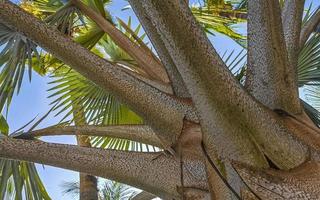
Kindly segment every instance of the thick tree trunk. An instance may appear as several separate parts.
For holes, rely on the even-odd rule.
[[[98,200],[98,196],[97,179],[96,177],[85,173],[79,173],[80,187],[80,200]],[[81,126],[86,125],[86,121],[84,112],[83,108],[79,105],[77,105],[73,104],[72,108],[73,110],[73,114],[74,122],[76,126]],[[86,147],[90,148],[91,147],[90,138],[87,136],[78,135],[80,136],[76,136],[77,138],[77,142],[80,147]]]

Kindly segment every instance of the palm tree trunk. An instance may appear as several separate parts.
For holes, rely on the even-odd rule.
[[[80,183],[80,200],[98,200],[98,196],[97,179],[96,177],[85,173],[79,173]],[[81,126],[86,125],[86,123],[84,111],[82,107],[78,105],[73,104],[74,116],[74,121],[76,126]],[[77,137],[77,142],[80,147],[86,147],[90,148],[91,147],[90,138],[87,136],[80,135],[75,137]]]

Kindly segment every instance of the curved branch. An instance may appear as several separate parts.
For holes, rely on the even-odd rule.
[[[161,141],[158,138],[156,134],[149,126],[143,125],[130,125],[108,126],[98,126],[88,125],[86,126],[55,126],[33,131],[29,133],[22,135],[25,138],[31,138],[43,136],[67,135],[83,135],[92,136],[111,137],[131,140],[160,147],[162,147]]]
[[[320,23],[320,10],[318,7],[318,9],[313,15],[306,23],[302,28],[301,32],[300,41],[300,49],[302,48],[308,39],[310,35],[314,32],[316,28]]]
[[[116,66],[96,55],[80,45],[74,42],[69,38],[23,10],[9,1],[5,0],[0,3],[0,17],[3,22],[10,27],[14,27],[59,59],[98,85],[112,94],[118,99],[129,106],[134,111],[145,119],[147,123],[151,125],[157,132],[161,133],[158,136],[166,147],[171,146],[175,141],[181,132],[183,121],[185,117],[195,121],[197,117],[191,105],[162,92],[133,77]]]
[[[152,193],[162,198],[175,198],[179,199],[180,196],[177,191],[177,186],[181,186],[180,177],[180,161],[172,157],[162,156],[157,157],[158,153],[150,153],[128,152],[91,148],[80,147],[71,145],[54,144],[37,141],[5,138],[0,140],[0,157],[8,159],[14,159],[40,163],[53,166],[77,171],[122,182]],[[189,166],[189,170],[195,170],[198,176],[202,168],[202,175],[195,177],[190,173],[184,175],[184,186],[197,186],[203,190],[207,190],[207,186],[203,166],[195,165],[194,161],[184,162]]]
[[[115,27],[108,21],[101,16],[92,9],[84,4],[79,0],[71,0],[72,4],[78,8],[86,15],[96,23],[102,30],[106,32],[119,47],[125,50],[147,73],[153,78],[161,81],[168,82],[168,77],[165,70],[161,64],[156,58],[145,52],[143,48],[140,47],[134,43],[126,36],[119,30]]]

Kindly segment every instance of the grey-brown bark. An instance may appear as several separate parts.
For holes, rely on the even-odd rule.
[[[158,137],[163,141],[163,146],[168,147],[176,140],[182,128],[183,119],[187,118],[191,120],[197,120],[191,105],[171,96],[167,95],[126,73],[122,70],[103,59],[93,54],[89,51],[62,34],[40,21],[30,14],[26,13],[15,5],[7,1],[5,1],[0,4],[0,18],[9,26],[14,27],[58,58],[60,59],[83,75],[111,93],[124,103],[128,105],[139,114],[154,128],[161,133]]]
[[[222,162],[231,159],[245,160],[248,162],[258,162],[261,166],[265,165],[264,157],[261,157],[260,150],[281,167],[289,168],[301,163],[307,158],[307,147],[302,145],[297,139],[292,138],[291,134],[286,129],[278,120],[274,114],[249,96],[235,80],[216,53],[200,27],[195,21],[190,11],[183,1],[174,0],[176,1],[143,1],[144,11],[148,13],[152,22],[157,28],[170,54],[173,58],[187,86],[200,116],[202,130],[206,147],[213,160],[218,155]],[[250,138],[250,134],[259,145],[261,149],[257,149]],[[285,141],[291,146],[296,146],[288,150],[288,147],[280,144]],[[135,4],[137,0],[131,0],[130,3]],[[241,148],[246,145],[246,149]],[[291,150],[295,149],[295,154]]]
[[[300,46],[300,37],[303,13],[305,0],[288,0],[284,2],[284,6],[282,12],[282,20],[284,36],[287,49],[288,57],[290,66],[289,66],[292,71],[294,78],[295,83],[297,86],[297,66],[299,54]]]
[[[180,172],[180,159],[169,156],[165,156],[160,153],[149,153],[127,152],[100,149],[96,148],[89,148],[58,144],[52,144],[39,141],[35,141],[16,139],[5,138],[0,140],[0,157],[10,159],[17,159],[49,165],[77,171],[122,182],[139,188],[154,194],[162,198],[175,198],[179,199],[180,195],[177,191],[177,187],[181,187]],[[183,166],[186,172],[184,175],[184,187],[197,188],[202,191],[207,191],[207,185],[204,166],[193,160],[185,160]]]
[[[289,171],[269,170],[265,170],[261,171],[244,165],[238,164],[234,165],[236,169],[239,174],[256,196],[257,196],[261,199],[295,199],[299,200],[314,199],[320,199],[320,193],[319,189],[320,183],[319,163],[307,162],[297,168]]]
[[[255,98],[272,109],[281,109],[294,114],[300,113],[301,109],[296,78],[296,74],[295,63],[289,63],[281,20],[281,14],[279,2],[278,0],[265,1],[261,0],[248,0],[248,67],[247,72],[246,87]],[[291,32],[296,24],[291,25],[284,19],[285,24],[286,36],[291,36],[287,38],[289,53],[294,53],[296,36],[295,31]],[[285,14],[290,8],[290,6],[285,6],[284,10]],[[293,54],[288,57],[292,58]],[[294,16],[298,18],[300,16]]]
[[[117,138],[126,139],[139,142],[156,146],[161,148],[161,142],[158,138],[156,134],[149,126],[145,125],[129,125],[107,126],[103,126],[88,125],[84,126],[55,126],[37,130],[27,133],[23,137],[31,138],[43,136],[67,135],[78,135],[93,136],[110,137]]]
[[[295,103],[297,94],[290,62],[287,58],[287,48],[289,53],[296,48],[298,23],[281,23],[280,9],[277,1],[249,0],[249,31],[251,35],[249,45],[249,67],[261,59],[265,61],[256,72],[263,72],[268,79],[265,88],[271,93],[265,94],[275,106],[271,106],[267,100],[256,96],[259,91],[250,91],[260,102],[247,93],[234,78],[213,48],[202,29],[196,22],[184,0],[129,0],[160,54],[164,62],[171,62],[172,66],[181,76],[196,108],[200,121],[200,125],[189,120],[197,121],[190,102],[186,103],[173,96],[165,94],[130,75],[81,47],[6,1],[0,4],[0,16],[2,21],[9,26],[14,26],[40,45],[102,87],[110,91],[144,117],[152,126],[155,135],[159,136],[165,147],[173,146],[176,154],[171,156],[154,153],[141,153],[114,151],[91,148],[86,148],[7,138],[0,140],[0,157],[38,162],[112,179],[135,186],[164,198],[188,199],[205,198],[209,187],[213,198],[221,199],[234,199],[236,195],[255,200],[254,194],[245,185],[255,192],[259,191],[262,197],[270,198],[276,192],[285,193],[286,189],[315,197],[316,189],[306,189],[300,182],[319,176],[311,168],[311,174],[293,182],[288,181],[305,171],[295,169],[293,173],[277,172],[274,179],[260,168],[269,168],[266,157],[277,167],[283,170],[292,169],[310,159],[317,161],[320,159],[320,135],[317,129],[299,117],[285,112],[277,114],[268,108],[279,108],[292,113],[299,113],[299,105]],[[34,131],[31,135],[38,135],[63,131],[72,134],[76,131],[91,132],[87,134],[105,134],[104,127],[80,126],[82,127],[57,127]],[[131,127],[120,126],[124,130],[116,130],[124,137],[141,138],[136,140],[156,142],[155,137],[148,138],[144,132],[133,135],[128,134]],[[301,4],[285,5],[283,15],[296,18],[291,12],[300,12]],[[282,101],[287,94],[282,90],[287,83],[290,91],[288,102]],[[255,168],[232,165],[233,160],[242,162]],[[256,74],[250,74],[253,82],[262,80]],[[286,34],[291,35],[285,40],[283,34],[283,25]],[[110,127],[108,135],[117,133]],[[262,189],[264,186],[271,187],[271,191]],[[204,144],[204,153],[201,149],[201,140]],[[218,168],[219,173],[215,172],[213,165]],[[230,187],[235,190],[237,194],[231,192]],[[280,178],[280,184],[274,182]],[[302,3],[297,1],[286,1],[289,2]],[[208,164],[213,159],[214,164]],[[208,156],[202,157],[207,152]],[[226,179],[227,184],[221,179]]]
[[[156,28],[151,22],[147,14],[147,13],[142,10],[141,2],[135,2],[135,4],[132,4],[132,7],[143,26],[146,31],[146,32],[157,52],[160,58],[166,69],[175,94],[179,97],[185,97],[183,98],[190,97],[190,96],[182,78],[176,66],[168,52]]]

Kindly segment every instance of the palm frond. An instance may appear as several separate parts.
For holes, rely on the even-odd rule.
[[[191,7],[192,12],[198,21],[204,28],[208,33],[213,34],[216,32],[220,33],[229,37],[239,44],[239,45],[246,48],[246,37],[236,31],[233,27],[236,24],[246,21],[246,10],[240,9],[233,5],[239,5],[239,2],[226,1],[216,0],[212,0],[208,1],[204,1],[203,5],[198,4]]]
[[[9,126],[6,119],[4,117],[0,112],[0,134],[2,134],[7,135],[9,132]]]
[[[243,49],[237,53],[235,53],[235,50],[232,50],[229,54],[226,50],[221,56],[222,60],[224,61],[231,72],[239,82],[239,83],[243,84],[245,80],[246,63],[247,55],[245,49]]]
[[[23,35],[0,23],[0,48],[2,48],[0,55],[0,111],[4,109],[5,104],[8,108],[12,99],[13,95],[15,91],[19,93],[25,73],[27,70],[29,75],[29,79],[31,82],[32,69],[35,59],[39,60],[39,55],[36,44],[31,41]],[[38,65],[41,65],[41,62],[37,62]]]
[[[45,200],[49,200],[51,199],[48,194],[39,176],[36,168],[34,163],[31,163],[22,161],[8,160],[4,159],[0,159],[0,199],[9,199],[9,197],[13,199],[24,199]],[[7,138],[8,133],[4,132],[0,132],[0,136],[4,137],[5,134]],[[8,137],[12,137],[11,135]]]
[[[311,36],[302,49],[299,55],[298,64],[298,83],[300,87],[301,87],[305,85],[319,85],[320,83],[320,34],[315,34]]]
[[[315,108],[306,102],[305,101],[301,100],[303,107],[306,113],[316,126],[317,125],[320,129],[320,112]]]

